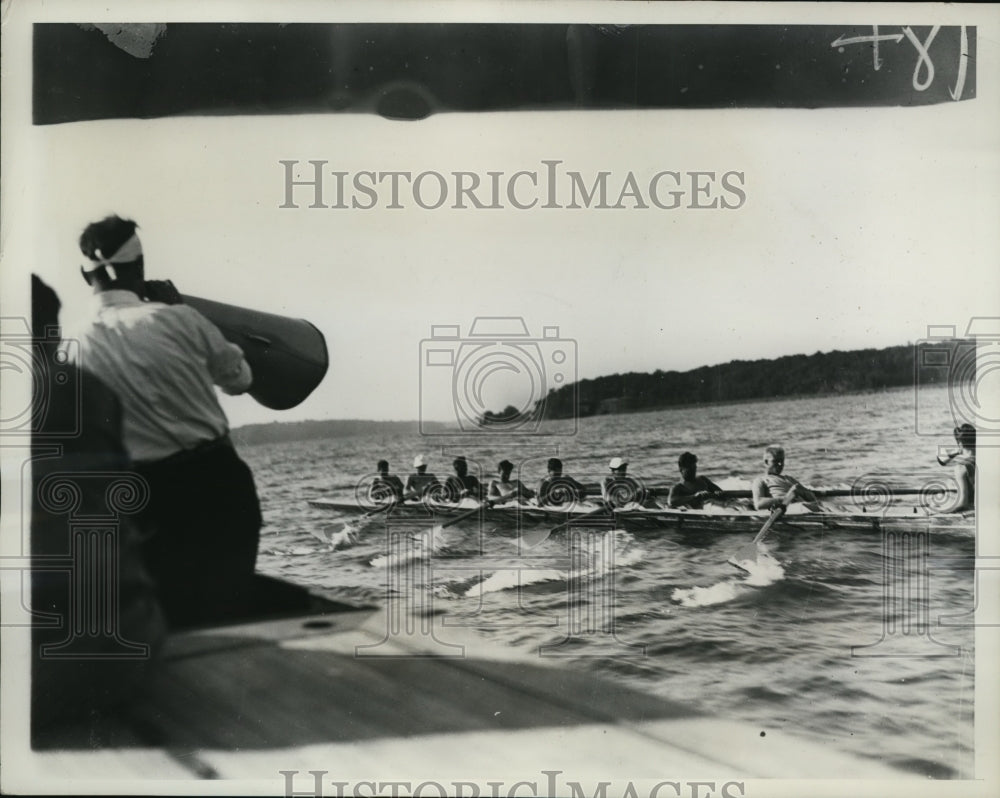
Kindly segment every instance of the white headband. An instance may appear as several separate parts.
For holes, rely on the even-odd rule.
[[[138,259],[142,254],[142,248],[138,235],[134,234],[126,241],[109,257],[104,257],[101,250],[96,250],[94,256],[87,265],[83,266],[85,272],[91,272],[103,267],[110,267],[114,264],[130,263]]]

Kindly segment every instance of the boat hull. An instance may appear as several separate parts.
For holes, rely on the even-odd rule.
[[[627,509],[608,514],[591,515],[598,506],[588,503],[546,507],[530,505],[483,507],[468,520],[473,524],[478,516],[488,522],[514,525],[561,524],[577,521],[580,527],[615,527],[633,530],[659,530],[667,528],[718,533],[740,533],[759,530],[770,513],[746,509],[722,508],[715,510],[665,509]],[[815,529],[838,529],[866,531],[933,532],[974,533],[975,528],[974,514],[934,513],[919,507],[896,506],[868,512],[801,512],[794,505],[776,527],[798,530]],[[395,520],[425,521],[435,523],[447,521],[477,508],[475,504],[465,502],[454,505],[413,503],[403,503],[373,517],[376,519],[390,516]],[[348,501],[321,498],[308,501],[311,507],[349,515],[365,514],[370,509]]]

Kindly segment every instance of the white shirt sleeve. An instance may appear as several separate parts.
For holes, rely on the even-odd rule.
[[[245,393],[252,385],[253,377],[251,369],[245,358],[241,348],[225,339],[220,330],[199,312],[186,306],[173,306],[186,308],[194,318],[206,347],[205,355],[207,368],[214,383],[230,396]]]

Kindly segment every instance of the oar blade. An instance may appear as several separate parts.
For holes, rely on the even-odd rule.
[[[335,536],[340,534],[346,529],[350,527],[350,524],[342,522],[340,523],[333,523],[324,525],[321,529],[317,531],[312,529],[309,530],[312,535],[324,542],[329,542]]]
[[[357,539],[358,531],[356,527],[350,523],[329,524],[323,528],[323,534],[325,539],[334,550],[350,543],[354,543]]]
[[[548,529],[542,529],[532,530],[522,533],[521,540],[522,544],[529,548],[539,545],[550,537],[553,533],[594,517],[608,512],[608,507],[603,504],[589,512],[566,521]]]
[[[783,505],[778,505],[772,509],[768,518],[751,543],[747,544],[737,551],[727,562],[743,570],[748,571],[747,566],[756,566],[758,561],[759,544],[775,524],[785,513],[787,508]]]
[[[527,548],[533,548],[539,545],[549,538],[553,530],[542,528],[526,529],[522,534],[520,539],[522,545]]]
[[[759,551],[757,543],[751,542],[742,547],[729,558],[728,563],[741,570],[750,571],[746,566],[751,566],[756,564]]]

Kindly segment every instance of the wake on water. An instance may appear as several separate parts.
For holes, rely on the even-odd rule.
[[[782,580],[786,574],[782,565],[765,550],[761,548],[756,561],[750,560],[743,561],[737,566],[747,573],[744,578],[730,578],[708,587],[676,588],[671,595],[672,600],[685,607],[702,607],[725,603],[750,592],[750,588],[767,586]]]
[[[370,561],[371,567],[379,568],[388,567],[397,567],[429,558],[433,554],[447,548],[455,539],[444,531],[431,529],[423,532],[411,535],[402,535],[396,538],[399,549],[376,557]]]
[[[602,578],[618,568],[634,565],[644,558],[646,552],[634,546],[635,538],[624,530],[612,530],[591,541],[592,552],[588,564],[572,569],[506,569],[495,572],[461,593],[462,597],[477,597],[483,594],[518,588],[533,584],[557,581],[569,582],[573,580]]]

